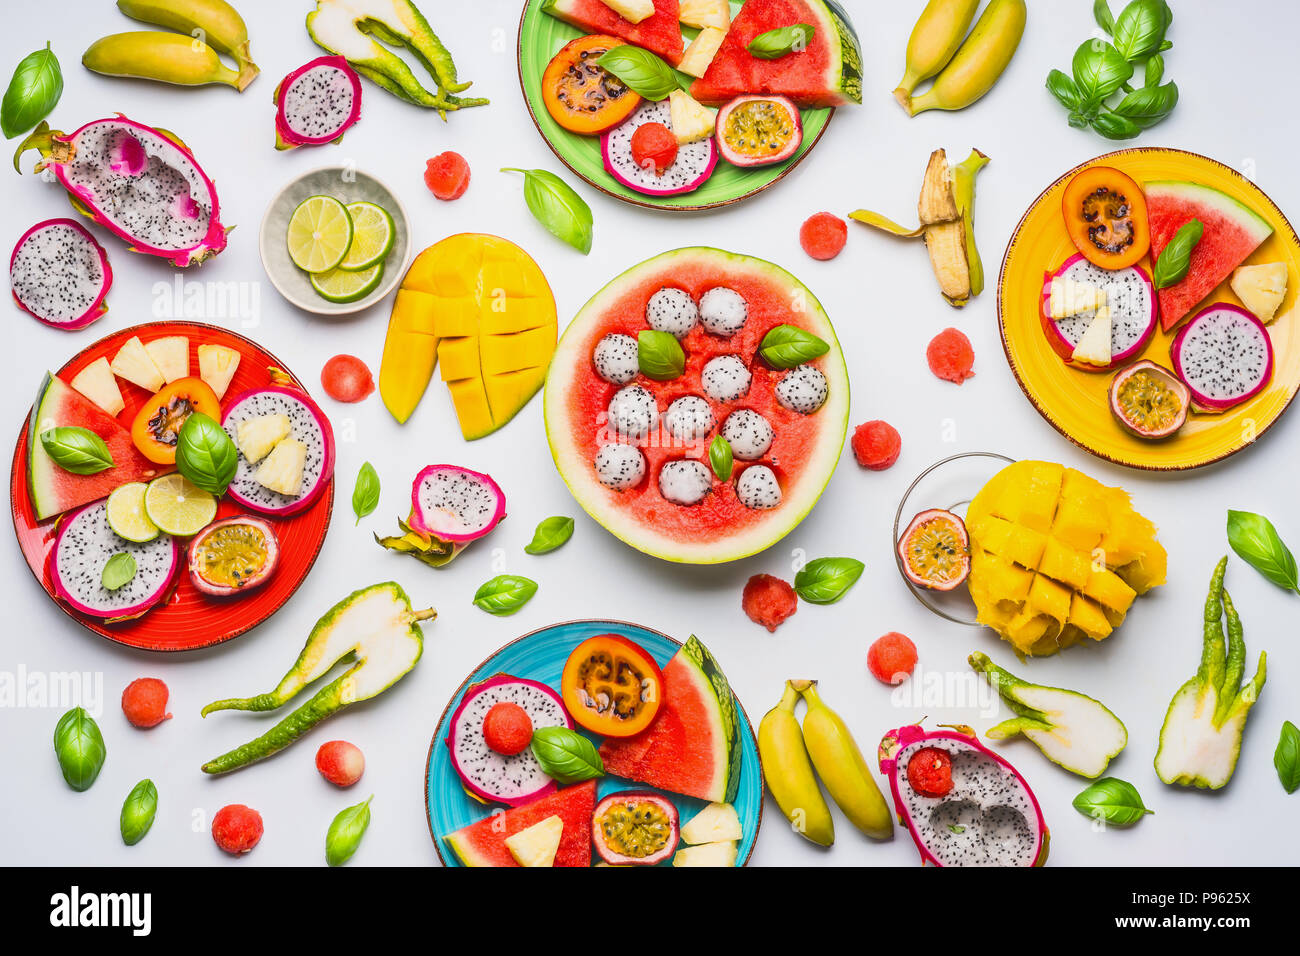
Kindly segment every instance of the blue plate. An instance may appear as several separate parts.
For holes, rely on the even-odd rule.
[[[676,654],[682,644],[664,634],[637,625],[607,620],[586,620],[557,624],[531,632],[502,647],[470,674],[444,710],[431,743],[426,769],[426,803],[430,830],[438,857],[445,866],[462,866],[453,853],[444,852],[443,837],[492,814],[492,808],[481,805],[466,794],[451,761],[446,741],[451,718],[469,685],[502,673],[543,682],[557,690],[565,662],[576,645],[589,638],[603,633],[619,633],[638,643],[663,667]],[[739,700],[735,699],[740,720],[742,763],[739,791],[734,802],[744,833],[738,849],[737,866],[748,863],[761,823],[763,800],[763,784],[754,731]],[[676,804],[683,824],[707,804],[704,800],[664,793]],[[598,798],[628,788],[647,789],[645,785],[607,776],[598,783]]]

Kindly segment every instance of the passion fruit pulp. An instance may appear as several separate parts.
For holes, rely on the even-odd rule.
[[[1190,391],[1170,370],[1150,361],[1142,360],[1118,372],[1112,380],[1109,390],[1109,403],[1112,413],[1121,426],[1136,437],[1151,440],[1167,438],[1177,432],[1186,421],[1190,403]]]
[[[734,166],[753,167],[777,163],[789,159],[799,148],[804,137],[798,108],[789,99],[779,96],[740,96],[721,108],[716,119],[716,139],[722,157]]]
[[[609,796],[600,801],[594,809],[592,823],[593,842],[602,859],[612,865],[650,865],[661,862],[672,855],[679,841],[679,819],[677,810],[672,802],[659,794],[647,791],[624,791]]]
[[[265,583],[278,563],[278,540],[270,524],[262,519],[245,516],[235,516],[210,525],[194,538],[189,547],[189,571],[191,579],[197,589],[210,595],[223,596],[246,593]]]
[[[967,579],[970,568],[969,539],[965,525],[961,518],[949,511],[940,509],[930,509],[915,516],[898,542],[898,553],[904,575],[914,584],[931,590],[951,591]]]

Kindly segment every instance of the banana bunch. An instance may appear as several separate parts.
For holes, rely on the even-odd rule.
[[[830,846],[835,841],[833,820],[818,783],[818,777],[844,815],[867,836],[882,840],[893,836],[893,818],[861,752],[841,718],[820,699],[813,680],[787,680],[781,701],[763,717],[758,730],[759,755],[768,787],[795,831],[820,846]],[[807,707],[801,730],[794,708],[802,695]]]
[[[146,79],[177,85],[191,86],[222,83],[242,92],[260,71],[250,58],[248,28],[239,13],[224,0],[118,0],[117,6],[128,17],[179,32],[134,31],[115,34],[99,39],[86,50],[81,63],[91,71],[105,75]],[[219,52],[236,60],[238,70],[231,70],[220,60]]]
[[[984,289],[984,271],[975,240],[973,221],[976,174],[990,161],[986,155],[975,148],[963,163],[950,167],[944,149],[932,151],[925,173],[918,203],[919,226],[911,230],[876,212],[862,209],[849,213],[850,218],[901,238],[923,238],[942,294],[953,307],[961,307]]]
[[[1025,0],[991,0],[968,37],[966,33],[980,0],[929,0],[910,36],[906,56],[905,75],[893,95],[911,117],[928,109],[959,110],[972,104],[991,89],[1013,58],[1024,31],[1027,13]],[[935,76],[931,88],[918,97],[911,96],[918,84]]]

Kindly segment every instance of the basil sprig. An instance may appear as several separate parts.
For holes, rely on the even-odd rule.
[[[685,367],[685,354],[677,338],[669,332],[649,329],[638,332],[638,364],[641,372],[648,377],[657,381],[670,381],[682,375]]]
[[[590,207],[563,179],[547,170],[511,168],[506,167],[501,172],[518,172],[525,176],[524,197],[530,212],[552,234],[584,254],[590,253],[593,235],[593,217]]]
[[[373,512],[377,506],[380,493],[380,481],[376,471],[369,461],[363,463],[358,473],[352,497],[352,505],[356,519],[356,525],[359,525],[360,520]]]
[[[147,834],[155,819],[158,802],[158,792],[153,781],[147,778],[140,781],[130,792],[125,800],[120,813],[120,830],[123,841],[126,845],[135,845]]]
[[[1130,61],[1139,60],[1156,54],[1165,47],[1165,36],[1174,16],[1166,0],[1136,0],[1127,5],[1116,20],[1112,33],[1115,47],[1122,57]]]
[[[675,72],[663,59],[647,50],[628,44],[623,44],[606,51],[595,61],[597,65],[615,76],[634,92],[648,100],[657,101],[665,99],[673,91],[680,88]]]
[[[563,516],[554,516],[546,519],[538,524],[531,542],[525,546],[525,552],[531,555],[540,555],[556,550],[564,544],[571,538],[574,528],[574,521],[571,517]]]
[[[114,464],[111,453],[102,438],[84,427],[76,426],[57,426],[39,433],[39,439],[43,448],[56,465],[69,472],[80,475],[90,475],[106,470]]]
[[[235,476],[238,464],[238,455],[234,444],[226,430],[208,415],[194,411],[186,419],[179,431],[176,450],[176,469],[197,487],[217,496],[223,495]]]
[[[529,601],[539,588],[535,581],[520,575],[502,574],[493,578],[484,584],[476,591],[472,603],[481,609],[496,616],[505,616],[515,613]]]
[[[545,774],[561,784],[566,785],[604,776],[605,772],[602,761],[594,744],[582,734],[565,727],[550,726],[535,729],[530,744],[533,753]]]
[[[720,435],[713,438],[709,450],[709,458],[712,469],[719,480],[724,482],[729,480],[732,474],[734,466],[734,453],[729,442]]]
[[[780,58],[793,52],[801,52],[809,47],[815,31],[814,25],[801,23],[767,31],[756,36],[747,45],[748,52],[755,57],[768,60]]]
[[[1279,740],[1274,757],[1274,764],[1283,787],[1289,795],[1300,788],[1300,730],[1290,721],[1284,721],[1282,727]]]
[[[46,47],[29,54],[17,66],[0,103],[0,132],[8,139],[31,129],[51,112],[61,97],[64,81],[60,65],[48,42]]]
[[[1146,808],[1136,788],[1126,781],[1112,777],[1105,777],[1095,782],[1076,796],[1072,802],[1074,808],[1085,815],[1102,820],[1111,825],[1122,827],[1130,826],[1146,815],[1155,813]]]
[[[765,334],[759,345],[759,355],[770,367],[778,369],[792,368],[825,354],[829,351],[829,345],[825,341],[797,326],[782,324],[774,327]]]
[[[106,759],[106,746],[98,725],[82,707],[78,706],[71,709],[62,716],[56,726],[53,739],[54,748],[64,779],[71,788],[79,792],[87,790],[95,781]]]
[[[1229,543],[1234,552],[1270,581],[1286,590],[1300,590],[1295,557],[1280,537],[1270,520],[1263,515],[1242,511],[1229,510],[1227,514],[1227,535]]]
[[[137,561],[130,552],[120,552],[112,555],[105,564],[101,574],[101,583],[106,590],[115,591],[129,583],[135,576],[137,572]]]
[[[813,559],[797,572],[794,582],[794,590],[802,600],[817,604],[832,604],[839,600],[859,579],[865,567],[864,563],[856,559],[843,557]]]
[[[1204,227],[1200,220],[1194,218],[1181,226],[1160,254],[1154,265],[1153,272],[1153,283],[1157,290],[1173,285],[1182,280],[1188,272],[1192,253],[1202,236]]]
[[[361,803],[347,808],[338,813],[329,826],[326,837],[326,858],[329,866],[339,866],[347,862],[355,853],[371,821],[369,806],[374,794]]]

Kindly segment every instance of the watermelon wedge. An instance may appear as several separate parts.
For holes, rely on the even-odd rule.
[[[105,497],[119,486],[130,482],[147,481],[174,470],[172,466],[159,465],[146,459],[136,448],[128,430],[115,419],[60,379],[47,372],[42,382],[29,417],[27,436],[27,474],[29,490],[36,518],[42,520]],[[78,475],[60,468],[45,451],[39,437],[41,432],[56,426],[76,426],[88,429],[103,439],[111,454],[114,466],[104,471],[89,475]]]
[[[591,830],[595,799],[596,784],[593,780],[563,789],[527,805],[492,814],[477,822],[445,836],[444,840],[464,865],[470,867],[519,867],[505,843],[506,838],[551,816],[560,816],[563,823],[560,845],[552,865],[558,867],[589,867],[591,863]]]
[[[862,102],[862,61],[858,38],[844,10],[833,0],[746,0],[704,75],[692,84],[691,95],[706,105],[721,105],[742,94],[787,96],[801,107],[831,107]],[[772,60],[756,59],[746,47],[760,33],[801,23],[813,24],[815,34],[807,48]]]
[[[655,53],[674,66],[680,62],[684,53],[684,42],[678,18],[680,9],[677,0],[654,0],[655,14],[638,23],[631,23],[599,0],[543,0],[542,11],[588,33],[611,35]]]
[[[1203,224],[1204,230],[1200,241],[1193,250],[1186,276],[1177,283],[1157,291],[1162,329],[1167,332],[1173,328],[1220,285],[1273,231],[1272,226],[1250,207],[1212,187],[1185,181],[1154,181],[1143,184],[1150,226],[1152,261],[1156,262],[1179,228],[1194,218]]]
[[[741,765],[738,715],[733,693],[717,661],[694,635],[662,670],[663,686],[660,710],[649,728],[630,738],[607,738],[598,749],[607,773],[669,791],[712,802],[733,803],[739,788]]]

